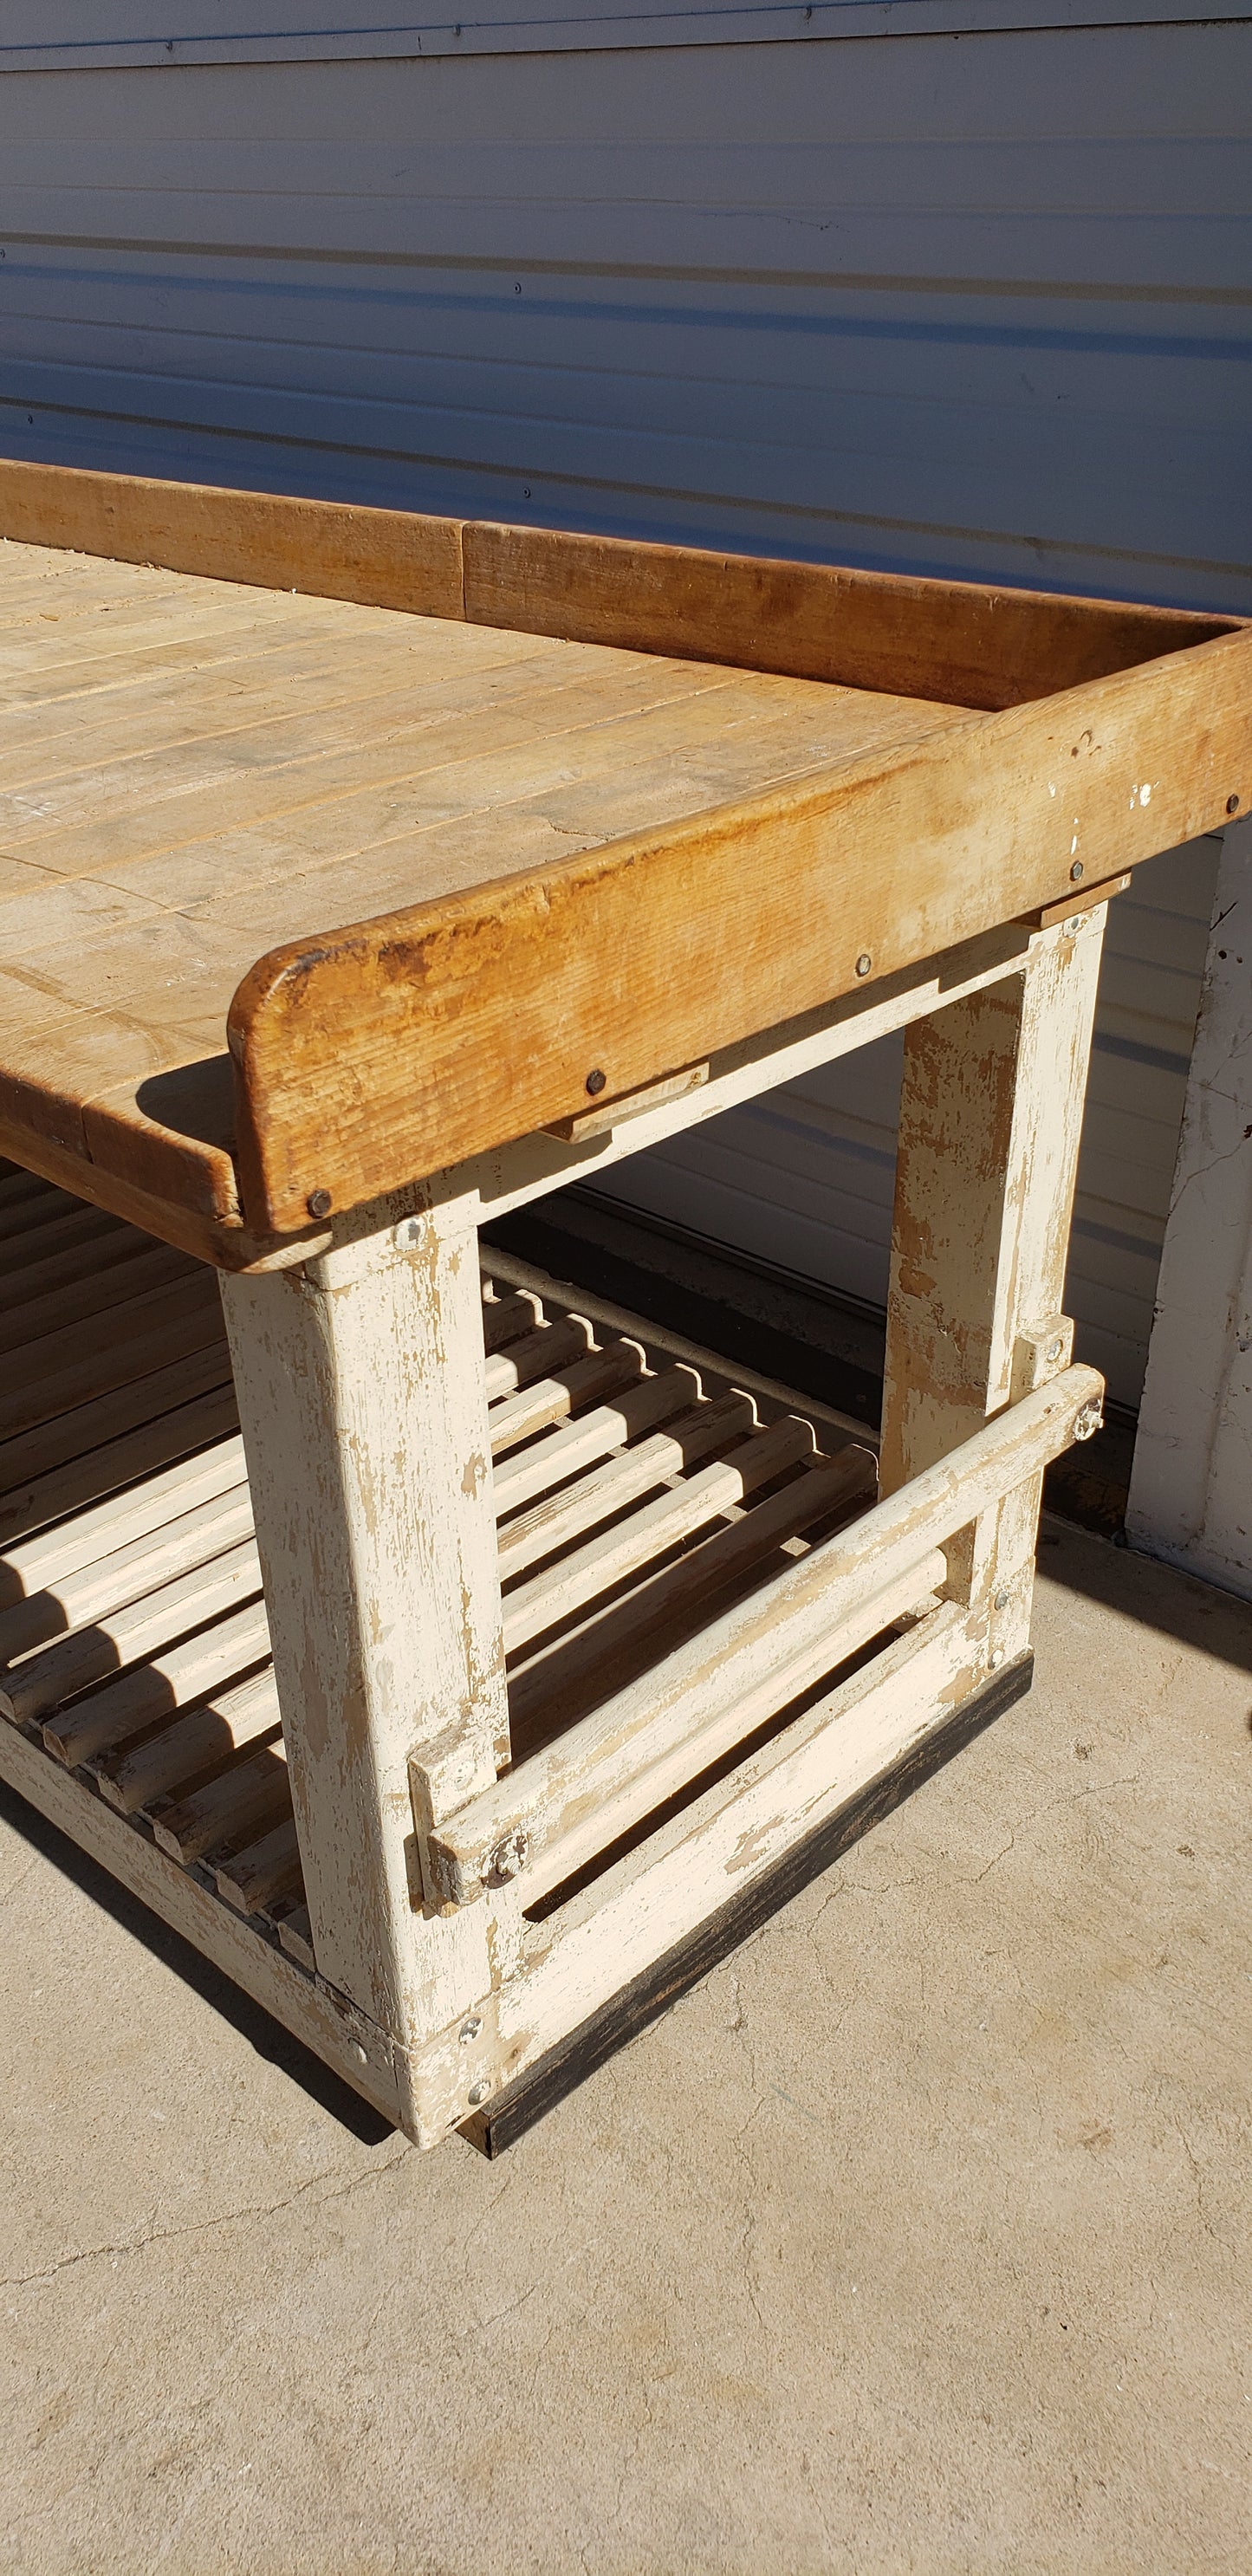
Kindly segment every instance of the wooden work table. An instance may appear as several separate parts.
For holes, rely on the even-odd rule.
[[[1025,1690],[1042,1470],[1098,1424],[1103,1389],[1062,1310],[1066,1250],[1106,905],[1139,860],[1218,825],[1252,800],[1252,628],[1221,618],[0,463],[0,1772],[425,2146],[466,2125],[493,2152]],[[842,1417],[479,1247],[483,1222],[897,1029],[905,1033],[882,1432],[877,1455]]]
[[[376,1192],[585,1110],[595,1077],[611,1100],[1051,901],[1121,865],[1210,827],[1251,787],[1244,691],[1252,639],[1239,622],[622,545],[8,466],[0,469],[0,526],[46,530],[49,544],[11,533],[0,546],[0,1146],[232,1269]],[[164,567],[227,558],[232,579]],[[315,593],[351,580],[367,603]],[[300,573],[300,588],[263,586],[276,571]]]

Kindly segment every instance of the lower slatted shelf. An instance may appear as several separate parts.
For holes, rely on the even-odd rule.
[[[0,1344],[8,1358],[0,1401],[0,1714],[309,1971],[315,1967],[244,1461],[215,1280],[197,1264],[12,1167],[0,1166]],[[706,1355],[664,1348],[645,1327],[598,1322],[516,1265],[489,1255],[483,1286],[484,1341],[514,1759],[526,1757],[573,1725],[874,1500],[874,1458],[836,1425],[818,1431],[779,1391],[744,1385]]]

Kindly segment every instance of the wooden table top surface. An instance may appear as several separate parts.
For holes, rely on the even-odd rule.
[[[270,947],[590,849],[634,828],[679,819],[960,721],[962,709],[902,697],[265,590],[4,541],[0,557],[0,1081],[87,1103],[136,1091],[147,1078],[224,1052],[228,1005],[243,976]]]
[[[613,1100],[1050,905],[1247,806],[1252,631],[1226,619],[397,513],[10,464],[0,471],[0,914],[0,1152],[213,1261],[295,1258],[310,1225],[560,1120],[600,1093]]]

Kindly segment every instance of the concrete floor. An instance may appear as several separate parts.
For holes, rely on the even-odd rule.
[[[1252,1609],[1053,1524],[1043,1544],[1036,1692],[499,2164],[456,2143],[425,2159],[375,2128],[298,2051],[184,1953],[14,1803],[0,1826],[4,1988],[4,2565],[36,2573],[458,2576],[471,2569],[659,2576],[1098,2571],[1245,2576],[1252,2565],[1252,2389],[1246,2376],[1248,2100],[1252,2067],[1245,1882]]]

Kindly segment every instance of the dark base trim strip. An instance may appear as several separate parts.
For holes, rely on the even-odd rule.
[[[752,1934],[985,1729],[1031,1690],[1035,1658],[1029,1651],[965,1700],[952,1716],[788,1852],[753,1885],[727,1903],[537,2063],[520,2081],[461,2126],[461,2135],[490,2159],[502,2154],[599,2067],[664,2013]]]

